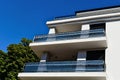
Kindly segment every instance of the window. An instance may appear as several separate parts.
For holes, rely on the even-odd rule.
[[[90,26],[90,30],[97,29],[104,29],[105,31],[105,23],[101,23],[97,24],[91,24]]]
[[[97,50],[95,51],[87,51],[87,60],[105,60],[105,50]]]

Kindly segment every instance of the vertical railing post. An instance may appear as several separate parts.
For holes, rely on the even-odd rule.
[[[82,24],[81,34],[80,38],[89,38],[89,34],[90,26],[89,24],[84,24],[83,26]],[[83,35],[82,36],[82,34],[83,34]]]
[[[55,40],[55,35],[56,31],[55,28],[50,28],[49,33],[49,38],[48,36],[47,41],[51,41]]]
[[[47,57],[48,53],[43,53],[41,57],[40,63],[38,67],[38,71],[47,71],[47,64],[46,66]]]
[[[77,56],[77,66],[76,66],[76,71],[83,71],[83,72],[86,70],[86,65],[85,64],[86,64],[86,57],[87,57],[87,52],[86,51],[79,51]],[[78,63],[80,63],[80,62],[83,63],[83,65],[78,65]],[[84,62],[84,63],[83,62]]]

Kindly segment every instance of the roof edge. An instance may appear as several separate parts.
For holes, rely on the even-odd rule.
[[[86,10],[75,11],[75,14],[78,13],[86,12],[99,10],[108,9],[112,8],[116,8],[120,7],[120,5],[116,5],[114,6],[110,6],[98,8],[94,8]]]

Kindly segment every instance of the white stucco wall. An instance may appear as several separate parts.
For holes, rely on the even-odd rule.
[[[49,34],[55,34],[56,32],[55,33],[55,28],[50,28],[49,30]]]
[[[106,50],[106,68],[107,76],[107,80],[120,80],[120,21],[117,21],[113,22],[107,22],[106,25],[106,32],[107,36],[108,48]]]

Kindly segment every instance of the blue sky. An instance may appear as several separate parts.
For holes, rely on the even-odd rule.
[[[120,0],[0,0],[0,50],[6,51],[8,45],[13,43],[17,43],[20,42],[21,38],[23,38],[24,37],[32,40],[33,36],[37,34],[46,34],[48,33],[48,29],[46,25],[46,21],[54,19],[54,17],[69,15],[75,14],[74,13],[75,11],[91,9],[104,7],[109,6],[111,6],[120,5]]]

